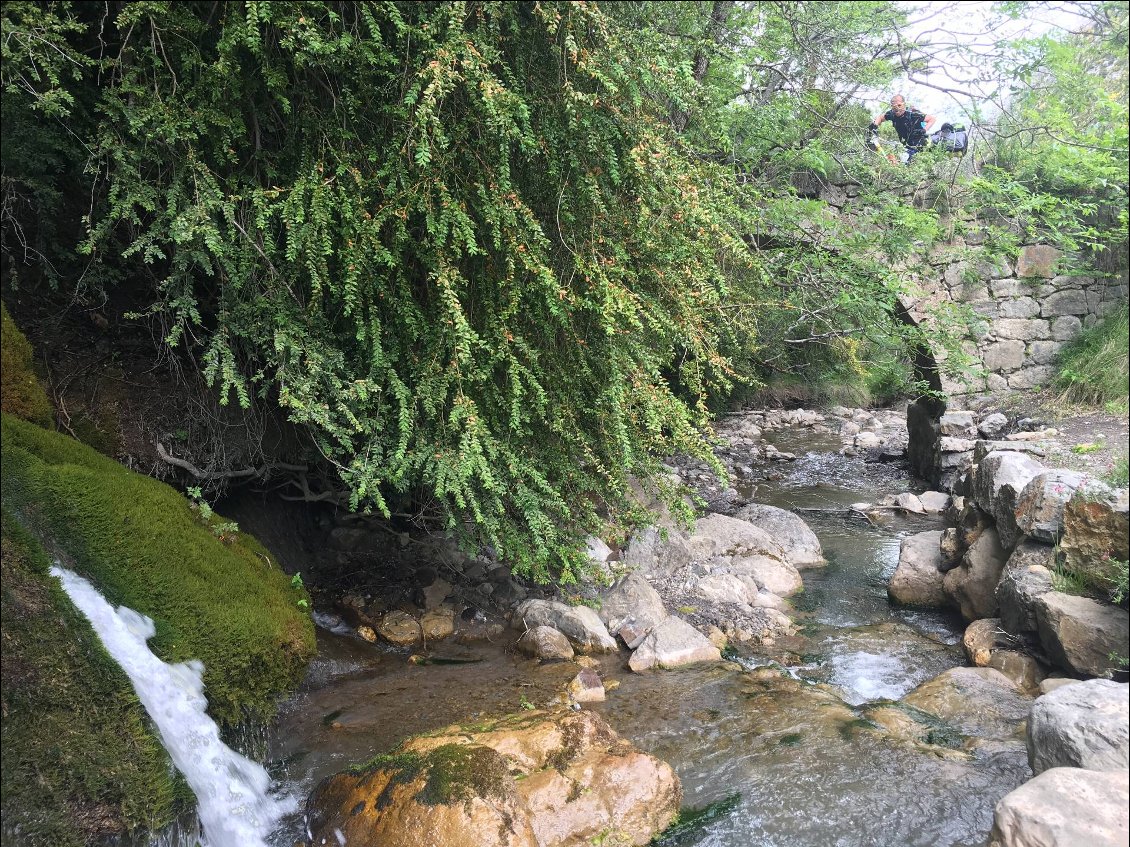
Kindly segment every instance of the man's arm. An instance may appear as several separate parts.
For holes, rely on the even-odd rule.
[[[924,120],[924,129],[928,134],[931,128],[936,121],[936,116],[931,115],[927,115]]]
[[[884,113],[872,120],[872,126],[876,128],[883,123],[886,119],[886,113]]]

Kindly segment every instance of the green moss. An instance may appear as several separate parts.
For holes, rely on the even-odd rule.
[[[72,439],[5,415],[2,422],[3,477],[0,486],[4,506],[40,541],[51,556],[58,556],[94,582],[111,603],[126,605],[155,619],[157,634],[150,645],[166,661],[202,660],[211,715],[228,726],[270,715],[276,695],[297,684],[315,648],[311,620],[296,604],[305,598],[253,537],[241,532],[225,544],[202,525],[184,497],[163,483],[137,474]]]
[[[415,797],[418,802],[428,805],[448,805],[461,802],[466,803],[477,797],[504,800],[510,795],[513,781],[503,758],[494,749],[477,745],[447,744],[435,748],[427,753],[405,752],[381,755],[351,769],[352,773],[360,774],[381,770],[394,772],[389,785],[377,800],[378,808],[392,786],[410,784],[422,777],[425,782]]]
[[[5,837],[18,830],[20,845],[83,845],[102,838],[163,826],[191,802],[188,789],[175,775],[125,674],[104,651],[95,633],[66,597],[57,581],[48,575],[48,556],[5,510],[2,519],[2,615],[0,619],[2,654],[2,718],[0,724],[3,752],[0,787],[3,800]]]
[[[700,841],[707,825],[733,812],[741,802],[741,795],[735,792],[705,806],[680,810],[676,818],[664,831],[654,838],[651,844],[657,847],[672,847],[685,844],[690,845]]]
[[[0,302],[0,410],[45,427],[53,427],[53,411],[52,406],[32,367],[33,358],[31,345],[13,322],[5,306]]]

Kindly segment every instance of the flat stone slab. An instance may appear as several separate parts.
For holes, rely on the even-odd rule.
[[[668,669],[697,663],[721,661],[721,652],[706,636],[680,618],[671,615],[653,629],[631,656],[628,667],[637,672],[657,667]]]

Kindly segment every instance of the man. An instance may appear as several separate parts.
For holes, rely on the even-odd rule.
[[[899,138],[908,151],[908,163],[928,145],[929,130],[936,121],[936,116],[923,114],[916,109],[906,107],[904,95],[898,94],[891,99],[891,109],[876,118],[868,128],[875,132],[884,121],[889,120],[893,123]]]

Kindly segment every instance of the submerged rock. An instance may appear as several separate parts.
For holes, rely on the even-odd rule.
[[[1093,770],[1118,770],[1130,767],[1130,701],[1127,684],[1095,679],[1060,688],[1039,698],[1032,708],[1027,729],[1029,762],[1035,774],[1057,767],[1075,767]]]
[[[584,711],[559,714],[532,713],[507,718],[486,727],[466,728],[457,726],[408,740],[392,753],[326,780],[315,790],[306,808],[313,844],[380,845],[384,847],[580,847],[596,842],[643,846],[675,819],[681,800],[680,782],[669,765],[624,743],[597,714]]]
[[[1125,847],[1130,833],[1126,812],[1130,797],[1130,771],[1100,772],[1074,768],[1054,768],[1043,773],[1006,795],[996,806],[990,847]]]
[[[904,703],[930,713],[950,723],[964,734],[985,738],[1008,738],[1017,736],[1019,728],[1027,715],[1033,699],[1024,694],[1015,683],[997,670],[986,667],[979,668],[960,667],[949,670],[917,687],[903,699]]]

